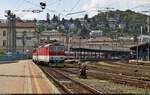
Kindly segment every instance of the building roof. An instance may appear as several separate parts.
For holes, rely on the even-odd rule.
[[[150,43],[141,43],[143,44],[139,44],[130,48],[132,50],[137,50],[137,46],[139,51],[140,48],[141,49],[146,50],[146,47],[147,49],[149,45],[150,47]]]
[[[95,42],[96,40],[96,42],[103,41],[107,41],[105,42],[109,41],[113,41],[113,39],[106,37],[98,37],[94,39],[90,39],[89,41],[91,42]]]
[[[50,31],[49,30],[41,31],[44,33],[60,33],[60,32],[54,29]]]
[[[118,53],[116,52],[120,53],[124,53],[129,54],[130,51],[127,51],[123,50],[125,51],[119,50],[104,50],[96,49],[82,48],[71,48],[72,51],[81,51],[94,52],[102,52],[105,53],[103,52],[109,53],[113,53],[115,52]]]
[[[60,32],[56,30],[47,31],[46,29],[46,31],[42,31],[41,34],[41,35],[46,36],[50,35],[53,36],[65,36],[65,34]]]
[[[34,28],[34,25],[32,23],[22,22],[16,22],[16,28]],[[8,24],[6,23],[0,23],[0,28],[7,28],[8,26]]]

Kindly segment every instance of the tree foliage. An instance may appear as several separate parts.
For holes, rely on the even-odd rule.
[[[71,19],[67,19],[63,18],[60,22],[59,19],[55,14],[52,19],[52,21],[56,24],[51,23],[48,28],[50,30],[55,29],[59,29],[61,33],[61,31],[66,32],[69,30],[68,24],[74,24],[75,26],[75,28],[70,30],[69,32],[71,32],[78,33],[76,32],[80,31],[80,35],[84,37],[89,37],[89,32],[92,30],[102,30],[105,36],[116,37],[113,35],[129,35],[140,34],[140,28],[142,25],[143,29],[143,34],[148,34],[147,31],[147,15],[134,12],[135,11],[128,10],[124,11],[118,10],[114,11],[109,11],[108,14],[108,20],[107,17],[107,13],[105,12],[99,13],[96,15],[90,18],[89,18],[87,14],[83,17],[84,21],[77,18],[78,19],[69,18]],[[113,18],[117,19],[114,25],[116,27],[112,27],[111,28],[109,19],[110,19]],[[41,27],[42,31],[44,27],[42,25]],[[61,26],[65,27],[62,29],[59,27]],[[123,27],[119,26],[121,25],[125,25]],[[60,28],[57,28],[58,27]]]

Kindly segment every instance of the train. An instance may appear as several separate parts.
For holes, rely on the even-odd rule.
[[[32,59],[34,63],[39,64],[43,64],[53,66],[63,66],[64,64],[64,62],[66,58],[65,50],[65,46],[58,43],[51,43],[53,44],[49,44],[42,46],[39,47],[34,49],[32,55]]]
[[[104,58],[104,54],[103,53],[99,53],[91,52],[93,53],[89,52],[81,52],[69,51],[71,52],[66,51],[65,54],[66,52],[66,58],[69,59],[79,59],[84,60],[97,59],[103,59]]]
[[[97,52],[84,52],[67,51],[65,50],[65,46],[59,43],[49,43],[51,44],[47,44],[34,49],[32,55],[32,59],[34,63],[39,64],[46,64],[50,66],[65,66],[65,60],[72,59],[87,60],[98,60],[113,59],[119,59],[119,57],[114,57],[109,55],[109,54]],[[136,57],[135,53],[130,53],[130,59],[134,59]]]

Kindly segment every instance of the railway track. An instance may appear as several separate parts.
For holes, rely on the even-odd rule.
[[[60,91],[64,91],[62,92],[69,94],[67,93],[72,94],[81,94],[79,93],[83,94],[81,93],[88,94],[102,94],[102,93],[93,88],[89,87],[89,86],[78,81],[67,76],[62,72],[61,72],[55,68],[52,68],[43,66],[39,66],[42,70],[47,76],[49,79],[53,80],[56,85],[62,90]]]
[[[121,62],[108,62],[108,64],[111,64],[116,65],[123,68],[136,69],[141,69],[139,70],[150,72],[150,64],[149,67],[147,63],[147,65],[143,65],[130,63],[125,62],[127,63]]]
[[[100,70],[98,71],[93,72],[91,71],[87,72],[87,76],[93,77],[97,79],[106,80],[116,83],[128,85],[137,87],[146,89],[150,89],[150,82],[149,82],[145,80],[139,80],[137,77],[131,76],[120,75],[112,73],[104,72]],[[78,72],[75,72],[78,70],[71,70],[73,71],[66,69],[62,69],[64,68],[60,69],[61,70],[65,72],[67,72],[73,74],[78,74]]]
[[[142,68],[143,69],[139,68],[136,68],[132,67],[134,68],[121,67],[120,65],[114,64],[118,66],[119,67],[114,67],[106,66],[99,64],[88,64],[88,68],[91,70],[100,71],[106,73],[104,72],[109,73],[113,73],[114,74],[121,75],[119,74],[126,76],[130,76],[134,78],[136,78],[140,80],[143,80],[150,81],[149,77],[150,78],[149,72],[150,74],[150,72],[145,70]],[[74,66],[69,66],[66,68],[78,68],[80,67],[76,65],[78,64],[74,64]]]

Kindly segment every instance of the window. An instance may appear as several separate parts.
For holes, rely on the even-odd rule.
[[[3,40],[3,45],[5,48],[6,44],[6,40]]]
[[[3,36],[6,36],[6,31],[3,31]]]
[[[57,46],[57,51],[64,51],[64,47],[62,46]]]
[[[56,47],[54,46],[50,46],[50,51],[56,51]]]
[[[50,46],[50,51],[64,51],[64,46]]]

